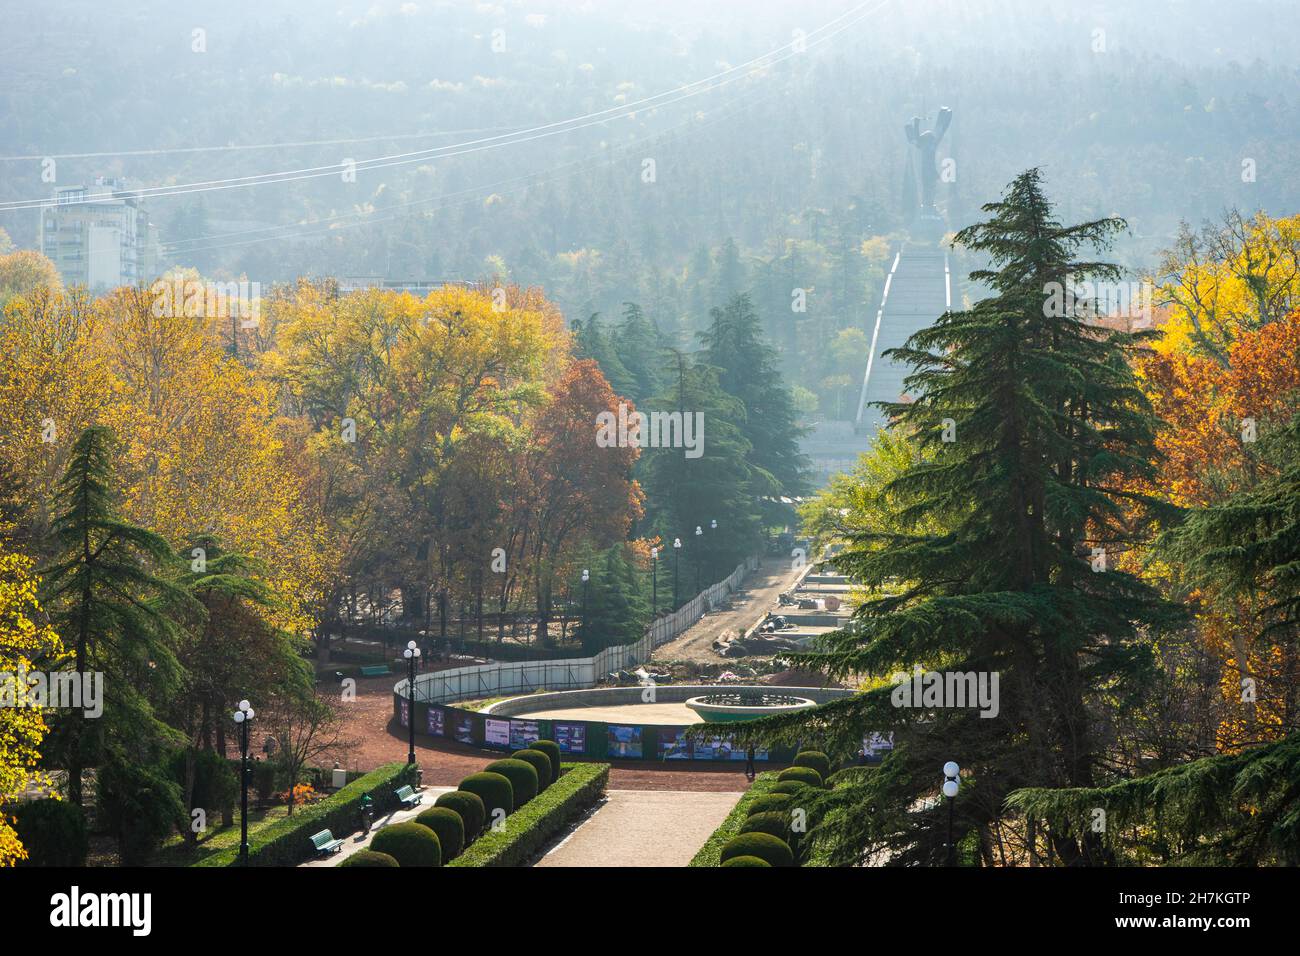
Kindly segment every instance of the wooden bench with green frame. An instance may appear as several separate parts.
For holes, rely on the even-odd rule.
[[[406,807],[413,807],[422,803],[423,797],[423,793],[418,793],[410,786],[408,785],[394,791],[395,795],[401,804]]]
[[[315,834],[310,838],[314,848],[318,855],[325,855],[338,852],[343,845],[343,840],[334,838],[332,833],[328,828]]]

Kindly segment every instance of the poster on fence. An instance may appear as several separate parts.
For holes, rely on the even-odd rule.
[[[658,746],[660,758],[665,760],[682,759],[690,759],[691,753],[690,743],[686,736],[686,728],[660,727],[658,731]]]
[[[438,736],[445,736],[445,711],[442,707],[430,706],[427,711],[426,729],[428,734]]]
[[[642,728],[638,726],[609,725],[607,729],[608,733],[608,753],[609,757],[634,758],[642,758]]]
[[[535,742],[540,739],[540,734],[538,722],[534,720],[521,720],[511,719],[510,724],[510,746],[512,750],[517,750],[529,748]]]
[[[556,744],[563,753],[578,754],[584,754],[586,747],[586,725],[582,724],[554,722],[552,726],[552,734]]]
[[[732,746],[730,738],[715,737],[710,739],[694,741],[693,754],[694,759],[711,760],[725,760],[732,759]],[[743,751],[740,756],[743,760]]]
[[[473,720],[471,716],[467,714],[459,714],[455,719],[454,736],[457,741],[465,743],[473,743]]]
[[[485,718],[485,742],[487,746],[509,747],[510,741],[510,721],[490,718]]]

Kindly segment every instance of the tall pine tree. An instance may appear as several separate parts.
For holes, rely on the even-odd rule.
[[[838,862],[941,863],[946,856],[939,767],[956,760],[967,774],[955,803],[959,835],[975,832],[980,856],[990,863],[1005,796],[1024,786],[1092,786],[1100,774],[1102,748],[1094,706],[1102,695],[1138,693],[1150,661],[1142,639],[1146,631],[1176,619],[1178,612],[1116,562],[1135,536],[1135,516],[1150,504],[1125,490],[1152,473],[1154,422],[1125,358],[1137,338],[1088,325],[1086,308],[1045,308],[1053,289],[1066,289],[1071,279],[1115,279],[1117,268],[1077,257],[1083,247],[1105,247],[1123,222],[1112,218],[1065,227],[1055,220],[1036,169],[1016,177],[1001,200],[983,207],[990,218],[959,233],[957,242],[989,259],[990,267],[972,274],[993,292],[968,311],[947,313],[895,353],[916,369],[906,382],[914,403],[886,405],[893,425],[919,443],[923,453],[885,489],[900,505],[891,523],[857,529],[835,565],[870,590],[848,627],[796,662],[839,676],[912,677],[913,668],[955,674],[999,675],[996,717],[948,701],[912,706],[890,683],[811,713],[754,725],[753,732],[777,739],[819,739],[827,746],[850,754],[868,731],[895,731],[896,748],[877,772],[860,773],[835,793],[817,837]],[[1059,821],[1045,835],[1059,860],[1069,864],[1099,860],[1097,836]]]

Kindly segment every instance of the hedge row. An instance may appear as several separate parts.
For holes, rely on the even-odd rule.
[[[750,806],[757,800],[770,794],[777,781],[777,771],[766,771],[759,774],[728,815],[688,864],[692,867],[717,867],[721,865],[721,852],[724,845],[739,833],[742,826],[748,818]]]
[[[399,805],[393,792],[405,785],[416,784],[416,768],[403,762],[387,764],[363,776],[322,801],[298,808],[294,814],[250,834],[249,863],[254,866],[297,866],[315,854],[309,837],[327,828],[340,838],[356,831],[360,822],[362,797],[370,794],[375,815],[380,816]],[[208,856],[194,866],[223,866],[238,865],[239,847],[235,847]]]
[[[561,776],[540,794],[506,817],[504,823],[496,830],[491,827],[449,865],[453,867],[500,867],[519,866],[528,862],[546,843],[599,798],[607,785],[610,767],[607,763],[561,764]]]

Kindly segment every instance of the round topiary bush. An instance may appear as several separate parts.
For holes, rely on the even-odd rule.
[[[418,814],[414,822],[430,828],[438,838],[444,860],[449,861],[459,855],[465,845],[465,832],[463,820],[457,812],[447,807],[439,807],[435,805]]]
[[[377,853],[387,854],[394,858],[401,867],[437,867],[441,865],[442,854],[438,838],[431,828],[413,822],[404,822],[386,826],[378,832],[371,842],[370,849]]]
[[[79,867],[84,865],[89,847],[88,834],[84,812],[80,806],[62,800],[42,799],[21,803],[12,809],[17,837],[29,856],[18,865],[44,867]]]
[[[736,856],[728,859],[720,865],[724,867],[772,867],[766,860],[753,856]]]
[[[532,765],[538,776],[538,784],[539,792],[544,791],[553,779],[551,762],[548,756],[541,751],[530,749],[523,749],[512,754],[512,758],[524,761]]]
[[[776,783],[768,792],[774,794],[778,794],[795,795],[808,787],[807,783],[797,780],[787,780]]]
[[[343,867],[389,867],[394,868],[399,867],[398,861],[391,854],[366,849],[362,849],[344,859],[338,866]]]
[[[767,811],[751,815],[743,822],[740,828],[740,834],[757,832],[769,834],[790,843],[790,819],[788,814],[780,811]]]
[[[816,770],[810,767],[794,766],[781,771],[778,776],[778,782],[793,780],[800,781],[819,788],[824,786],[822,775]]]
[[[485,808],[485,826],[493,824],[497,815],[496,810],[502,810],[507,815],[514,811],[514,795],[513,786],[509,778],[499,773],[486,771],[469,775],[460,782],[459,789],[479,796]]]
[[[483,799],[476,793],[463,790],[458,790],[442,794],[435,801],[434,806],[449,808],[461,817],[466,844],[472,843],[482,831],[487,814]]]
[[[551,763],[551,781],[554,782],[559,779],[561,771],[561,750],[556,742],[548,740],[537,740],[530,745],[530,749],[546,753]]]
[[[770,793],[755,799],[748,807],[747,816],[770,811],[783,811],[792,804],[794,797],[789,794],[782,794]]]
[[[725,865],[728,860],[734,857],[747,856],[758,857],[774,867],[794,867],[794,855],[789,845],[784,840],[767,833],[755,832],[738,835],[724,845],[721,852],[721,862]]]
[[[793,763],[794,767],[806,767],[817,771],[823,782],[829,777],[832,771],[832,765],[830,759],[824,752],[813,750],[806,750],[796,754]]]
[[[518,809],[538,794],[538,777],[536,769],[527,761],[508,758],[491,762],[484,768],[486,772],[494,772],[504,776],[512,783],[514,803],[513,809]]]

